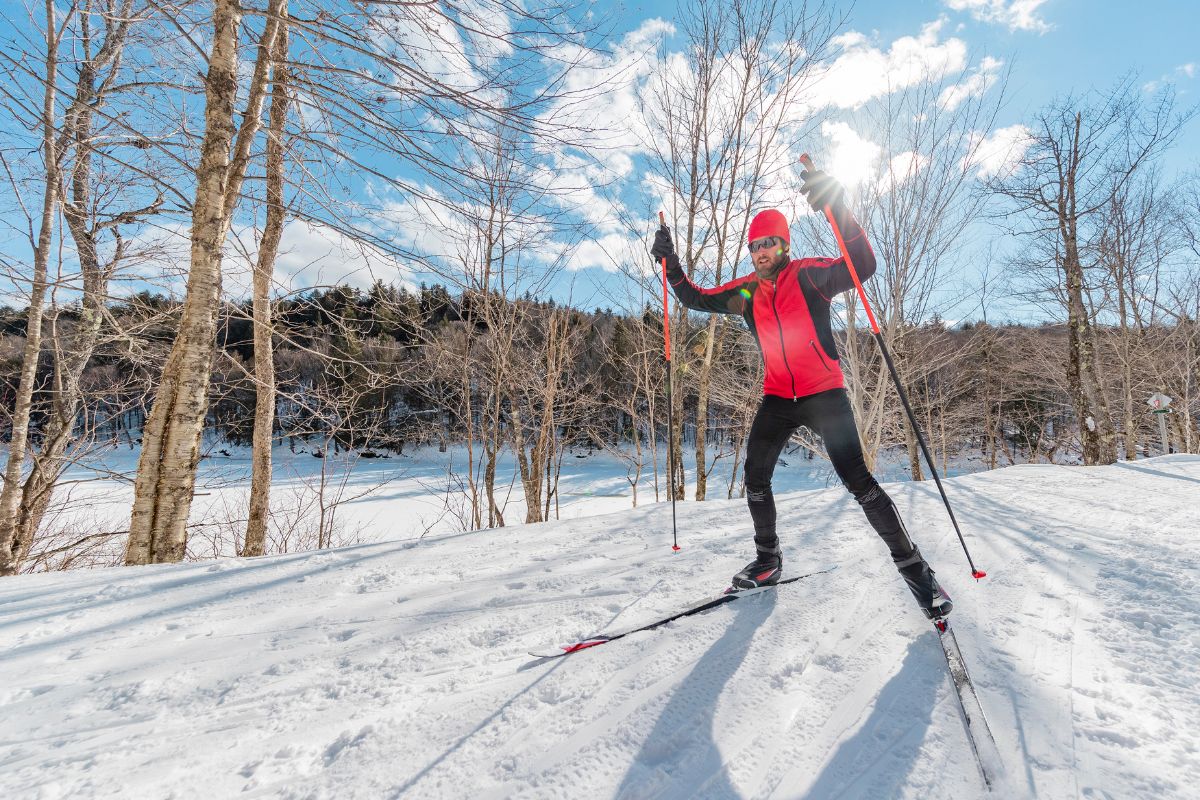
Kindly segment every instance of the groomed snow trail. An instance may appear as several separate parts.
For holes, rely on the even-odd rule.
[[[568,658],[539,662],[526,651],[655,617],[719,590],[750,553],[748,513],[739,501],[679,505],[682,553],[670,553],[669,508],[663,505],[585,519],[264,559],[19,577],[0,581],[0,796],[17,798],[142,797],[680,798],[975,798],[983,792],[959,719],[935,635],[915,607],[857,506],[840,488],[785,495],[779,502],[787,572],[837,563],[839,570]],[[1098,468],[1021,466],[946,482],[975,558],[991,577],[973,583],[934,486],[889,484],[910,529],[956,599],[955,626],[1010,776],[1006,797],[1185,798],[1200,784],[1200,577],[1200,456],[1175,456]]]

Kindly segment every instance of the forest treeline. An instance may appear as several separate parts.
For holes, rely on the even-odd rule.
[[[377,283],[366,291],[340,285],[277,302],[274,308],[274,437],[277,444],[369,453],[402,452],[407,447],[476,443],[488,458],[528,440],[531,419],[551,435],[535,454],[551,472],[565,447],[609,448],[627,460],[632,474],[653,470],[666,435],[661,309],[648,305],[639,316],[606,309],[581,310],[534,299],[452,292],[442,285],[412,289]],[[1065,325],[967,323],[952,327],[936,319],[903,332],[898,358],[912,377],[905,386],[941,465],[969,452],[991,468],[1025,462],[1080,462],[1080,428],[1065,380]],[[81,374],[84,396],[74,424],[81,455],[91,446],[135,446],[154,397],[158,373],[176,334],[181,304],[148,292],[109,305],[99,344]],[[1128,419],[1112,415],[1125,459],[1159,454],[1163,447],[1147,399],[1159,391],[1175,399],[1168,427],[1172,450],[1194,452],[1200,400],[1196,395],[1199,334],[1195,320],[1140,330],[1132,381],[1125,385],[1120,330],[1098,326],[1100,359],[1112,408],[1123,408],[1127,393],[1137,411]],[[258,387],[254,377],[253,321],[248,304],[227,306],[219,318],[205,429],[210,443],[250,446]],[[725,322],[718,331],[720,340],[705,424],[719,453],[736,461],[761,387],[760,358],[743,323]],[[705,347],[705,318],[689,314],[676,334],[685,441],[694,441],[699,396],[687,378]],[[10,419],[24,343],[25,309],[0,308],[0,413]],[[869,454],[910,446],[901,405],[893,393],[881,424],[863,430]],[[40,355],[30,437],[41,442],[54,402],[55,352],[49,348]],[[872,341],[842,328],[837,341],[844,360],[871,363]],[[887,377],[851,367],[846,370],[867,380],[850,388],[854,396],[869,394]],[[54,322],[64,331],[80,322],[69,307]],[[725,497],[741,494],[736,481],[720,489]],[[920,479],[922,465],[914,458],[909,466]]]

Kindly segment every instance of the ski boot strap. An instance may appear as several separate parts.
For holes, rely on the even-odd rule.
[[[914,546],[912,555],[905,559],[894,562],[897,569],[902,570],[907,567],[920,563],[924,560],[918,548]]]

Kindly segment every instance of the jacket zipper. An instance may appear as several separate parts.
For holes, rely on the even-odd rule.
[[[771,296],[772,310],[776,320],[779,333],[781,352],[784,362],[785,367],[789,374],[793,391],[793,401],[797,399],[794,374],[790,367],[787,356],[782,325],[777,311],[776,300],[776,291],[778,284],[776,283],[772,291]]]
[[[817,345],[815,341],[810,339],[810,344],[817,355],[821,363],[827,372],[831,372],[826,360]]]

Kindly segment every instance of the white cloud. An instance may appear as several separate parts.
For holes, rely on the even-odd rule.
[[[976,138],[978,144],[975,160],[978,166],[978,175],[982,178],[1003,177],[1011,173],[1030,146],[1032,131],[1022,123],[995,130],[991,136],[981,140]]]
[[[544,188],[557,204],[576,213],[582,221],[605,232],[611,232],[621,227],[612,207],[613,201],[599,189],[614,180],[626,180],[631,176],[634,162],[629,151],[615,151],[607,154],[604,164],[578,154],[560,152],[553,154],[552,163],[538,170],[535,180],[540,187]]]
[[[285,224],[274,269],[272,283],[274,292],[289,292],[299,289],[325,285],[343,284],[362,289],[369,288],[377,279],[399,285],[412,285],[409,271],[394,257],[366,243],[359,242],[329,227],[291,219]],[[124,270],[114,289],[114,294],[150,289],[177,297],[183,296],[190,259],[190,225],[183,220],[171,224],[144,229],[132,244],[138,255]],[[230,231],[223,249],[222,270],[222,292],[228,299],[241,300],[250,296],[253,266],[257,260],[260,232],[250,225],[238,224]]]
[[[1200,65],[1194,62],[1189,62],[1176,67],[1170,72],[1162,76],[1158,79],[1151,81],[1143,85],[1143,89],[1147,92],[1155,92],[1167,84],[1181,80],[1189,80],[1194,78],[1200,70]]]
[[[914,177],[930,163],[929,157],[913,151],[908,151],[896,155],[889,159],[887,172],[880,178],[890,191]]]
[[[490,215],[486,205],[460,197],[451,199],[424,186],[423,197],[416,195],[389,201],[377,218],[378,224],[397,245],[416,253],[423,270],[436,274],[450,283],[477,286],[481,284],[487,263],[483,233]],[[543,277],[547,267],[558,265],[570,270],[597,267],[610,272],[618,267],[615,255],[628,243],[604,213],[608,206],[597,196],[597,208],[572,209],[586,225],[594,215],[593,230],[598,232],[584,242],[566,241],[554,237],[570,237],[572,232],[557,227],[558,223],[538,215],[543,210],[554,216],[554,209],[525,208],[518,216],[507,219],[504,224],[505,242],[510,249],[505,260],[505,280],[512,290],[535,283]],[[537,179],[552,180],[553,171],[545,171]],[[551,185],[556,201],[560,200],[558,187]],[[569,194],[577,190],[568,182],[565,192]]]
[[[608,272],[616,272],[623,265],[631,263],[640,268],[650,269],[647,265],[652,261],[645,254],[648,249],[646,243],[619,233],[611,233],[583,241],[573,252],[566,268],[572,270],[598,268]]]
[[[856,31],[840,36],[835,42],[843,52],[816,82],[809,103],[818,107],[856,108],[873,99],[915,84],[927,77],[961,69],[966,66],[967,46],[961,39],[955,38],[939,41],[939,37],[946,20],[940,19],[923,26],[920,35],[901,37],[893,41],[886,52],[871,45],[866,36]]]
[[[946,87],[942,92],[939,98],[939,105],[946,110],[953,110],[969,97],[984,94],[997,82],[1003,61],[987,56],[982,59],[979,66],[973,73],[957,83]]]
[[[458,4],[467,40],[478,57],[486,61],[493,61],[512,54],[514,50],[511,42],[514,32],[513,20],[508,8],[501,3],[482,0],[459,0]]]
[[[465,216],[450,211],[445,201],[426,186],[422,191],[432,199],[427,200],[419,196],[406,197],[387,202],[378,217],[378,224],[389,233],[399,246],[413,251],[436,262],[452,262],[461,255],[462,244],[470,239],[470,226]]]
[[[664,70],[685,68],[683,58],[677,54],[660,61],[657,48],[662,39],[674,33],[674,25],[661,19],[648,19],[603,50],[558,46],[555,58],[564,63],[576,63],[560,88],[563,95],[541,118],[548,124],[568,127],[590,140],[587,148],[539,147],[537,153],[540,158],[532,180],[547,191],[560,207],[567,210],[593,229],[600,242],[623,231],[630,215],[608,187],[627,184],[638,171],[640,161],[647,153],[651,135],[639,110],[639,96]],[[610,243],[579,252],[572,263],[613,268],[604,251],[611,251]]]
[[[547,114],[545,119],[594,132],[603,145],[590,151],[591,159],[547,148],[539,153],[545,163],[536,181],[553,189],[555,197],[593,231],[573,254],[571,267],[613,269],[635,248],[644,257],[644,244],[627,240],[641,218],[664,204],[669,211],[671,193],[658,176],[647,173],[652,133],[639,112],[639,96],[653,97],[659,82],[685,86],[696,80],[686,53],[671,50],[675,28],[667,22],[652,18],[602,51],[563,52],[564,60],[580,59],[582,68],[571,73],[565,88],[570,95]],[[968,69],[968,44],[951,34],[946,17],[924,24],[917,33],[882,42],[854,31],[837,39],[839,54],[803,95],[789,103],[780,122],[785,127],[813,124],[815,112],[829,108],[854,109],[901,89]],[[826,122],[820,130],[829,143],[821,165],[852,189],[866,182],[904,182],[924,165],[909,154],[896,157],[843,122]],[[800,167],[790,163],[795,154],[780,146],[777,164],[768,167],[775,180],[755,197],[755,208],[775,205],[785,209],[796,200],[787,191]],[[1002,61],[984,57],[956,94],[945,93],[942,107],[953,108],[973,93],[984,92],[997,80]],[[718,113],[736,107],[738,65],[731,60],[717,77]],[[724,120],[710,119],[710,129],[719,132]]]
[[[398,285],[412,285],[408,272],[394,257],[366,243],[354,240],[332,228],[292,219],[285,226],[274,268],[273,283],[277,290],[288,292],[304,288],[327,285],[347,285],[361,289],[367,289],[377,280]],[[235,297],[249,297],[253,265],[258,256],[258,233],[250,227],[238,227],[229,235],[237,241],[226,247],[223,287],[226,294]]]
[[[596,133],[596,154],[600,160],[618,162],[629,157],[627,153],[640,151],[649,137],[638,111],[638,92],[663,66],[656,53],[659,40],[674,33],[675,27],[662,19],[648,19],[613,45],[608,52],[580,48],[573,53],[561,47],[559,57],[563,62],[579,62],[567,75],[562,90],[564,97],[545,116],[546,121]]]
[[[1038,16],[1038,10],[1048,0],[943,0],[946,6],[955,11],[968,11],[976,19],[984,22],[1003,25],[1012,30],[1021,30],[1035,32],[1040,34],[1048,31],[1053,27]]]
[[[876,164],[883,155],[883,147],[862,137],[845,122],[824,122],[821,128],[822,134],[831,140],[827,162],[822,168],[835,177],[851,192],[857,187],[871,179],[874,174]]]
[[[827,162],[821,167],[841,182],[852,195],[863,187],[874,186],[876,190],[885,193],[893,191],[914,177],[929,164],[929,158],[912,150],[889,155],[882,146],[860,135],[845,122],[827,122],[822,125],[822,133],[831,140]]]
[[[419,4],[376,10],[372,21],[386,33],[386,38],[377,34],[375,38],[380,47],[412,67],[420,74],[426,75],[452,89],[464,92],[473,92],[486,83],[477,69],[478,64],[503,54],[494,44],[488,49],[477,41],[465,41],[458,28],[439,9]],[[398,70],[395,79],[399,90],[410,89],[411,78]],[[479,9],[467,7],[461,12],[469,30],[472,12]],[[507,27],[507,19],[497,19],[497,25],[502,30]]]

